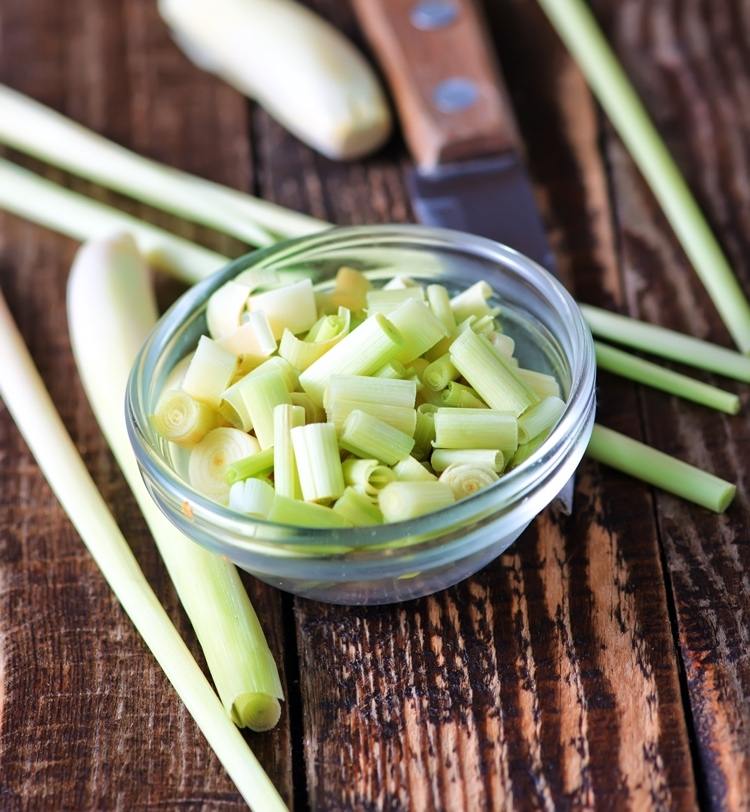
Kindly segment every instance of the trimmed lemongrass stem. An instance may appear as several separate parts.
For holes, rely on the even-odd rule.
[[[410,519],[437,511],[450,506],[456,501],[451,489],[447,484],[436,481],[432,482],[407,482],[397,481],[389,484],[379,493],[378,504],[386,522],[396,522]]]
[[[349,414],[356,410],[360,410],[381,420],[410,436],[414,435],[417,417],[415,408],[386,405],[375,402],[336,399],[326,410],[328,421],[334,425],[337,431],[341,431],[344,423]]]
[[[631,380],[638,382],[714,409],[730,414],[738,414],[740,407],[740,398],[735,394],[658,365],[597,341],[595,345],[596,357],[598,367]]]
[[[437,284],[433,284],[428,286],[426,290],[427,298],[430,308],[435,316],[439,319],[446,329],[449,335],[455,333],[457,326],[456,319],[452,309],[449,295],[447,290],[444,286]]]
[[[260,311],[265,313],[275,339],[281,338],[285,329],[294,334],[305,332],[313,326],[317,319],[317,309],[311,279],[305,278],[297,282],[257,294],[251,295],[248,300],[248,308],[249,312]]]
[[[344,424],[341,434],[339,443],[341,447],[362,458],[375,458],[389,465],[393,465],[405,457],[409,455],[414,445],[414,439],[403,432],[399,431],[383,421],[360,410],[355,410],[349,414]]]
[[[276,351],[277,343],[264,312],[260,311],[247,314],[247,320],[229,335],[217,341],[219,346],[237,356],[242,356],[242,364],[257,366]]]
[[[480,409],[487,408],[487,404],[482,401],[478,396],[475,390],[454,381],[450,381],[445,389],[439,393],[438,403],[442,406],[450,406],[462,408],[469,408]]]
[[[436,435],[434,443],[435,447],[453,449],[481,449],[494,448],[507,452],[514,452],[518,444],[518,420],[510,413],[487,409],[439,408],[435,414],[435,427]]]
[[[335,503],[332,509],[355,526],[371,526],[383,523],[383,517],[379,508],[365,495],[352,487],[347,487],[342,495]]]
[[[432,473],[420,462],[410,455],[394,465],[393,470],[398,481],[433,481],[438,478]]]
[[[257,451],[249,456],[245,457],[234,462],[227,466],[225,473],[226,482],[230,485],[249,478],[261,476],[271,473],[275,467],[274,448],[270,447],[265,449]]]
[[[490,308],[486,301],[492,296],[492,289],[486,281],[478,281],[465,290],[455,296],[451,300],[451,308],[457,322],[461,322],[472,316],[480,318],[490,313]]]
[[[230,414],[226,406],[230,406],[239,419],[241,428],[245,431],[254,430],[261,449],[266,449],[273,445],[273,410],[277,405],[291,403],[290,395],[282,372],[276,368],[267,368],[261,372],[257,370],[250,373],[225,391],[222,398],[222,409],[225,414]]]
[[[342,515],[328,507],[314,503],[288,498],[277,494],[274,499],[273,505],[268,515],[268,521],[300,527],[327,528],[351,527],[352,523]]]
[[[230,280],[216,290],[209,298],[206,309],[206,319],[209,336],[217,340],[233,334],[240,327],[242,318],[251,290],[249,286]]]
[[[461,463],[449,465],[441,474],[439,481],[448,485],[451,489],[456,500],[468,497],[496,482],[499,478],[493,467],[474,464]]]
[[[745,353],[750,352],[750,306],[722,250],[679,169],[599,27],[593,14],[583,0],[540,0],[541,5],[574,57],[654,194],[738,347]]]
[[[202,494],[221,502],[225,502],[228,496],[230,483],[227,478],[228,468],[238,461],[257,454],[259,447],[255,438],[236,428],[220,427],[211,431],[197,444],[191,449],[188,466],[188,475],[191,486]]]
[[[133,236],[149,265],[164,271],[189,284],[195,284],[229,263],[229,258],[151,225],[39,176],[4,159],[0,159],[0,208],[77,240],[83,241],[104,239],[116,233],[127,232]]]
[[[157,432],[167,440],[185,446],[191,446],[200,441],[209,431],[217,426],[217,415],[214,409],[203,402],[194,399],[184,391],[172,389],[166,391],[161,395],[155,412],[151,419],[152,424]]]
[[[499,473],[503,470],[505,463],[503,452],[495,449],[448,449],[436,448],[433,452],[430,460],[432,468],[437,472],[443,472],[451,465],[461,465],[465,464],[484,467]]]
[[[330,378],[334,375],[367,375],[392,360],[402,347],[402,336],[387,318],[380,314],[368,318],[345,337],[323,356],[300,374],[300,384],[315,402],[322,405],[324,392]]]
[[[269,245],[279,239],[310,234],[328,227],[327,223],[147,159],[132,152],[10,88],[0,85],[0,141],[18,150],[141,201],[257,246]]]
[[[462,375],[492,409],[511,412],[517,417],[531,405],[539,400],[538,396],[519,378],[508,360],[497,354],[486,340],[471,330],[464,330],[451,345],[450,354],[453,362]]]
[[[426,458],[430,453],[432,449],[432,444],[435,439],[435,434],[434,415],[438,408],[430,404],[422,404],[417,409],[416,427],[414,433],[414,446],[412,450],[412,456],[419,460]],[[425,405],[431,407],[429,410],[424,409]]]
[[[442,323],[422,301],[414,299],[409,299],[389,314],[389,320],[402,337],[402,344],[398,352],[394,357],[399,361],[405,364],[409,364],[433,347],[447,335],[447,330]]]
[[[329,378],[326,386],[324,400],[326,407],[340,399],[344,400],[365,401],[394,406],[414,408],[417,389],[415,382],[409,380],[391,379],[382,379],[364,376],[344,375],[334,375]]]
[[[305,425],[305,410],[302,406],[286,404],[280,404],[273,409],[273,426],[274,434],[273,457],[274,485],[277,494],[291,498],[301,499],[301,492],[298,471],[290,432],[294,428]]]
[[[396,475],[392,469],[385,466],[375,459],[360,459],[351,457],[342,462],[342,469],[346,485],[351,486],[368,496],[375,497],[386,484],[396,479]]]
[[[296,406],[301,406],[305,412],[305,423],[324,422],[326,418],[324,410],[309,397],[306,393],[298,392],[291,392],[290,397],[292,404]]]
[[[512,469],[522,464],[538,450],[552,431],[548,430],[541,433],[535,438],[529,442],[519,446],[509,463],[507,468]]]
[[[644,322],[588,305],[579,306],[592,332],[595,336],[655,355],[745,382],[750,382],[750,359],[738,352],[665,328]]]
[[[384,365],[374,372],[372,377],[391,379],[400,379],[406,377],[406,367],[400,362],[394,360]]]
[[[724,512],[734,498],[736,486],[720,478],[617,432],[596,424],[586,453],[592,458],[618,470],[718,513]]]
[[[330,292],[329,297],[331,304],[337,307],[343,306],[353,311],[364,310],[367,292],[372,287],[369,281],[362,272],[347,266],[343,266],[337,271],[334,290]]]
[[[560,397],[561,393],[560,387],[558,382],[554,376],[528,369],[518,368],[516,371],[517,376],[531,389],[536,393],[538,397],[543,398],[551,396]]]
[[[267,372],[280,373],[287,389],[291,394],[299,385],[299,372],[285,359],[279,356],[275,356],[268,359],[256,368],[251,371],[250,375],[259,375]]]
[[[128,239],[85,246],[79,253],[69,276],[67,295],[71,343],[82,382],[95,415],[145,519],[202,648],[215,684],[227,712],[237,724],[260,730],[274,725],[280,711],[278,700],[284,698],[278,672],[262,630],[235,567],[226,558],[215,555],[186,537],[166,518],[147,491],[127,435],[123,405],[126,386],[132,364],[158,317],[148,270],[139,260],[133,243]],[[3,370],[10,375],[12,370],[3,362]],[[85,499],[88,511],[92,500]]]
[[[422,373],[421,378],[422,382],[429,388],[435,391],[439,391],[445,388],[449,383],[457,378],[459,374],[452,362],[449,353],[428,364]]]
[[[345,488],[335,427],[327,423],[316,423],[310,425],[295,427],[290,432],[303,500],[310,502],[328,502],[341,496]]]
[[[543,432],[550,430],[555,426],[565,410],[565,402],[556,396],[549,396],[531,407],[522,415],[518,419],[518,439],[520,444],[527,443]]]
[[[237,481],[231,486],[229,494],[229,507],[241,513],[258,518],[266,519],[271,510],[275,494],[274,489],[266,480],[255,478]]]
[[[388,315],[407,300],[415,299],[420,301],[424,301],[424,291],[422,287],[406,287],[395,289],[382,288],[369,291],[366,296],[366,309],[369,315],[380,313]]]
[[[49,484],[118,600],[247,803],[256,812],[284,812],[287,807],[231,719],[155,595],[79,455],[58,414],[0,293],[0,394]],[[121,404],[125,378],[115,386],[98,388],[115,390],[115,396],[103,395],[111,400],[107,426],[113,430],[111,446],[123,454],[120,463],[137,498],[152,506],[149,515],[144,511],[186,610],[190,605],[197,618],[190,617],[202,643],[211,643],[201,638],[198,608],[179,590],[196,580],[175,556],[166,554],[167,538],[157,531],[157,516],[179,540],[179,548],[193,545],[203,558],[215,558],[211,554],[181,536],[159,512],[146,492],[127,440]],[[149,310],[144,306],[134,319],[132,330]],[[236,572],[232,566],[215,557],[219,568]],[[112,382],[112,372],[102,369],[103,380]],[[212,600],[212,596],[201,595],[199,601]],[[211,661],[208,667],[213,671],[217,661]],[[189,552],[185,559],[195,562]],[[94,349],[102,346],[96,341]]]
[[[338,343],[349,333],[351,321],[351,310],[341,307],[337,316],[329,316],[328,319],[336,319],[338,323],[335,334],[323,340],[316,338],[316,340],[300,339],[287,329],[282,335],[278,353],[297,369],[303,371]]]
[[[219,407],[223,392],[227,388],[236,368],[237,360],[233,354],[224,349],[213,340],[204,335],[200,339],[182,382],[182,389],[197,400],[203,401],[215,409]]]

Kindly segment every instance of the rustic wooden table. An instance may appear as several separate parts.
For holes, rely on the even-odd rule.
[[[575,516],[559,524],[545,513],[511,550],[471,580],[438,595],[403,605],[368,609],[332,607],[288,597],[248,577],[247,583],[283,669],[288,702],[276,731],[249,739],[275,783],[295,809],[415,809],[748,808],[750,796],[750,548],[748,492],[750,420],[731,418],[601,375],[600,421],[738,482],[738,498],[726,516],[718,517],[587,462],[579,473]],[[46,485],[6,412],[0,418],[0,633],[2,637],[0,809],[241,808],[242,801],[117,603]],[[230,89],[192,67],[174,47],[150,0],[4,0],[0,6],[0,79],[138,152],[338,223],[405,221],[411,217],[403,185],[404,151],[399,142],[369,161],[341,166],[317,157]],[[490,9],[499,50],[528,147],[529,161],[565,281],[577,297],[726,344],[728,336],[624,149],[598,111],[579,74],[530,0],[496,0]],[[750,286],[750,8],[743,0],[596,0],[595,9],[703,205],[747,290]],[[92,418],[71,359],[64,310],[65,280],[76,244],[9,216],[0,215],[0,271],[3,290],[64,420],[156,590],[196,654],[198,649],[135,505]],[[127,209],[230,252],[242,249],[127,201]],[[347,2],[318,0],[314,6],[357,38]],[[104,200],[116,197],[51,169],[48,175]]]

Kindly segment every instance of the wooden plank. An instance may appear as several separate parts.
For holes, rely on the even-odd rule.
[[[38,472],[6,412],[0,421],[0,633],[3,639],[0,717],[0,805],[3,809],[32,808],[66,809],[168,807],[245,808],[240,797],[118,605]],[[171,43],[152,3],[57,3],[52,0],[7,0],[0,10],[0,79],[126,145],[218,181],[242,187],[252,182],[246,104],[241,97],[190,66]],[[76,246],[71,242],[8,216],[0,216],[0,269],[3,290],[63,418],[156,591],[195,655],[202,656],[131,496],[97,428],[78,382],[68,342],[64,308],[66,275]],[[252,746],[282,793],[291,801],[291,749],[287,714],[273,734],[249,737]],[[249,590],[280,661],[284,650],[281,599],[278,592],[248,577]],[[115,198],[78,181],[74,184],[106,200]],[[130,203],[129,210],[151,215],[144,207]],[[237,250],[230,241],[219,241],[219,249]],[[167,217],[151,217],[174,227],[177,222]],[[188,225],[184,234],[204,236]]]

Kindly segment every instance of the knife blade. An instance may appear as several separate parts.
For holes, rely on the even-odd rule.
[[[358,20],[388,82],[415,167],[409,172],[408,187],[415,215],[424,224],[452,228],[490,238],[514,248],[555,273],[554,259],[535,200],[532,185],[524,164],[522,143],[504,81],[488,38],[482,15],[474,0],[352,0]],[[572,509],[573,479],[558,496],[559,507],[568,515]]]

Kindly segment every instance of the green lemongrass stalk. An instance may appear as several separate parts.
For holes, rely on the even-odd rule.
[[[735,277],[727,260],[680,171],[600,29],[591,11],[583,0],[540,0],[541,5],[570,50],[654,194],[738,347],[745,353],[750,352],[750,305]]]
[[[238,428],[220,427],[211,431],[191,449],[188,465],[188,477],[191,485],[195,490],[220,502],[224,502],[228,499],[230,483],[228,479],[228,469],[232,464],[257,454],[259,449],[257,440]]]
[[[383,517],[379,508],[368,497],[352,487],[347,487],[342,495],[335,503],[331,509],[355,526],[372,526],[383,523]]]
[[[251,371],[250,375],[257,375],[269,372],[281,374],[285,385],[290,394],[299,387],[299,373],[287,360],[279,356],[275,356],[268,359],[256,368]]]
[[[729,414],[738,414],[740,407],[740,400],[737,395],[663,367],[600,342],[595,342],[596,357],[598,367],[632,380]]]
[[[471,388],[451,380],[447,385],[445,389],[440,392],[437,401],[438,405],[465,408],[483,409],[487,408],[487,404],[479,398],[477,392]]]
[[[733,500],[737,486],[720,478],[617,432],[596,424],[587,451],[588,455],[598,461],[650,484],[718,513],[724,512]]]
[[[328,507],[319,504],[306,502],[285,497],[277,494],[274,499],[273,505],[268,515],[268,521],[299,527],[324,528],[340,528],[353,526],[351,521],[339,513]],[[330,552],[336,552],[336,548],[332,548]]]
[[[486,301],[492,296],[492,289],[486,281],[478,281],[451,299],[451,308],[458,323],[472,316],[478,319],[490,313],[490,308]]]
[[[471,386],[492,409],[510,412],[517,416],[539,400],[538,396],[520,379],[511,365],[502,356],[497,354],[486,340],[469,329],[462,332],[450,346],[450,355],[454,364]]]
[[[434,420],[437,407],[432,404],[421,404],[417,409],[416,424],[414,434],[414,446],[412,450],[412,454],[416,459],[421,460],[425,459],[429,455],[432,450],[432,444],[435,439],[435,422]]]
[[[540,448],[551,432],[551,428],[538,435],[532,440],[524,444],[520,444],[510,461],[507,467],[510,469],[517,467],[528,459]]]
[[[394,360],[384,365],[375,371],[372,377],[391,379],[400,379],[406,377],[406,367],[400,362]]]
[[[495,318],[500,312],[499,308],[490,309],[490,312],[476,320],[472,325],[472,329],[475,333],[483,335],[488,338],[496,333],[497,324],[496,323]]]
[[[335,308],[343,306],[353,311],[360,311],[364,309],[366,304],[366,296],[371,287],[370,282],[362,272],[350,267],[342,266],[337,272],[334,289],[326,294],[331,307]]]
[[[103,239],[114,233],[125,232],[132,234],[149,265],[164,271],[189,284],[193,284],[207,277],[229,262],[227,257],[186,240],[56,184],[6,160],[0,158],[0,208],[38,224],[80,241]]]
[[[127,435],[123,408],[124,394],[132,363],[156,321],[157,315],[149,274],[130,240],[112,240],[83,247],[77,256],[68,281],[68,317],[72,347],[83,385],[96,417],[148,525],[180,599],[195,630],[220,697],[236,723],[259,730],[273,726],[281,713],[278,700],[284,698],[278,673],[261,628],[234,565],[194,543],[167,521],[146,489]]]
[[[151,422],[156,431],[169,441],[189,447],[200,441],[211,430],[217,426],[217,412],[205,403],[194,399],[184,391],[172,389],[166,391],[161,395],[155,412],[151,418]]]
[[[234,414],[240,419],[238,425],[246,432],[252,427],[262,450],[273,446],[273,410],[278,405],[291,403],[290,394],[283,374],[277,367],[268,367],[263,372],[253,371],[225,391],[222,398],[222,413],[231,418]]]
[[[279,350],[280,356],[286,359],[295,369],[302,371],[306,369],[315,361],[327,352],[349,333],[351,322],[351,311],[347,308],[340,307],[338,315],[334,316],[325,316],[324,318],[331,328],[325,330],[325,337],[321,339],[321,332],[317,333],[314,340],[308,336],[305,340],[300,339],[287,329],[282,335]]]
[[[375,458],[388,465],[393,465],[410,454],[414,445],[414,439],[409,435],[394,428],[383,421],[360,410],[355,410],[349,414],[344,423],[341,433],[339,443],[341,447],[362,458]]]
[[[438,478],[431,472],[420,462],[412,456],[408,456],[392,467],[398,481],[433,481]]]
[[[432,468],[437,472],[442,472],[452,465],[464,465],[479,466],[490,469],[498,473],[504,471],[505,459],[503,452],[496,449],[448,449],[436,448],[433,452],[430,460]]]
[[[369,316],[378,313],[389,314],[406,301],[412,299],[424,301],[424,289],[420,286],[414,286],[412,287],[404,287],[397,289],[390,289],[386,287],[369,291],[366,296],[366,309]]]
[[[215,409],[218,409],[223,393],[227,389],[236,369],[237,359],[235,355],[224,349],[215,341],[204,335],[200,338],[182,382],[182,389],[194,398],[205,402]]]
[[[598,337],[649,353],[745,382],[750,382],[750,359],[735,351],[665,328],[637,320],[588,305],[579,306],[593,334]]]
[[[274,471],[275,465],[274,446],[258,451],[256,443],[256,451],[250,455],[233,462],[226,466],[224,473],[225,480],[230,485],[250,478],[264,476]]]
[[[307,235],[326,228],[328,224],[310,217],[144,158],[110,141],[77,123],[5,86],[0,85],[0,142],[75,174],[154,206],[258,246],[268,245],[279,239]]]
[[[291,392],[290,397],[292,404],[296,406],[301,406],[305,412],[305,423],[325,422],[326,417],[325,413],[321,406],[315,403],[310,396],[305,393],[299,392]]]
[[[456,501],[451,489],[447,484],[436,481],[432,482],[413,481],[405,482],[397,481],[389,484],[380,492],[378,499],[379,507],[386,522],[394,522],[403,521],[440,510],[450,506]]]
[[[565,410],[565,402],[556,396],[550,396],[531,406],[523,415],[518,418],[518,434],[519,444],[527,443],[543,432],[550,430],[555,426]]]
[[[341,496],[345,487],[335,427],[327,423],[318,423],[292,428],[290,432],[303,500],[310,502],[329,502]]]
[[[433,284],[428,286],[426,290],[427,298],[430,308],[435,316],[443,325],[449,335],[453,335],[456,331],[457,325],[455,316],[451,307],[451,301],[447,290],[444,286],[437,284]]]
[[[73,444],[47,392],[0,293],[0,394],[46,479],[117,598],[242,795],[254,812],[283,812],[287,807],[227,713],[156,597]],[[220,609],[233,589],[244,591],[233,566],[184,539],[159,512],[145,490],[127,440],[121,402],[127,374],[113,386],[102,387],[104,381],[115,384],[108,354],[100,354],[108,366],[94,377],[101,396],[109,401],[104,411],[119,453],[135,495],[151,506],[147,519],[160,545],[168,547],[167,535],[156,532],[158,523],[168,527],[168,535],[179,537],[175,550],[194,546],[183,559],[161,552],[207,654],[210,669],[224,669],[212,655],[214,647],[211,640],[202,638],[201,602],[207,602],[207,615],[215,608],[223,625]],[[196,578],[183,564],[196,565],[194,553],[202,560],[197,572],[216,566],[213,576],[204,583],[196,581],[198,602],[186,601],[181,591]],[[216,605],[210,584],[220,581],[224,572],[232,587],[221,584],[221,597]],[[136,324],[146,323],[148,310],[142,304],[129,329],[137,332]],[[102,347],[101,336],[96,336],[92,352]],[[276,676],[275,685],[281,697],[281,687]],[[248,650],[230,653],[244,657]],[[203,559],[216,561],[204,565]]]
[[[428,364],[421,375],[421,379],[425,386],[435,391],[443,390],[448,384],[459,376],[459,372],[453,364],[449,354],[446,354]]]
[[[302,406],[286,404],[280,404],[273,409],[273,426],[274,434],[273,457],[274,486],[277,494],[291,498],[299,499],[302,495],[296,461],[291,436],[292,429],[305,425],[305,411]]]
[[[267,318],[264,313],[260,311],[247,314],[247,320],[234,331],[217,342],[222,348],[241,358],[243,365],[256,367],[262,363],[277,349],[277,342],[272,332]]]
[[[372,377],[348,375],[334,375],[328,380],[325,391],[324,402],[326,408],[339,400],[365,401],[400,407],[414,408],[417,390],[416,385],[413,381],[396,379],[377,379]]]
[[[311,280],[306,278],[297,282],[260,293],[251,295],[248,300],[248,308],[249,312],[260,311],[265,313],[275,338],[280,339],[286,329],[295,334],[306,332],[317,322],[317,308]]]
[[[416,409],[407,407],[395,406],[369,401],[356,401],[337,398],[326,410],[328,421],[333,424],[339,433],[342,429],[347,418],[354,410],[360,410],[381,420],[410,436],[414,435],[417,420]]]
[[[499,479],[498,475],[492,467],[468,463],[450,464],[441,474],[438,481],[449,486],[456,500],[462,499],[471,496],[480,490],[488,487]]]
[[[241,513],[257,518],[266,519],[272,508],[275,495],[274,489],[267,480],[256,478],[251,478],[235,482],[231,487],[229,494],[229,507]]]
[[[539,398],[543,398],[551,396],[560,397],[561,395],[560,385],[554,376],[527,369],[517,368],[516,374]]]
[[[350,457],[342,462],[342,470],[346,485],[351,486],[367,496],[376,497],[380,490],[396,478],[395,472],[390,468],[381,464],[377,459],[361,459]]]
[[[510,413],[487,409],[439,408],[435,414],[435,447],[449,449],[499,449],[505,453],[514,452],[518,445],[518,420]]]
[[[400,350],[394,357],[399,361],[408,365],[421,356],[447,335],[447,331],[441,321],[436,318],[426,304],[419,300],[411,299],[401,305],[389,315],[389,320],[402,337],[402,344]]]

